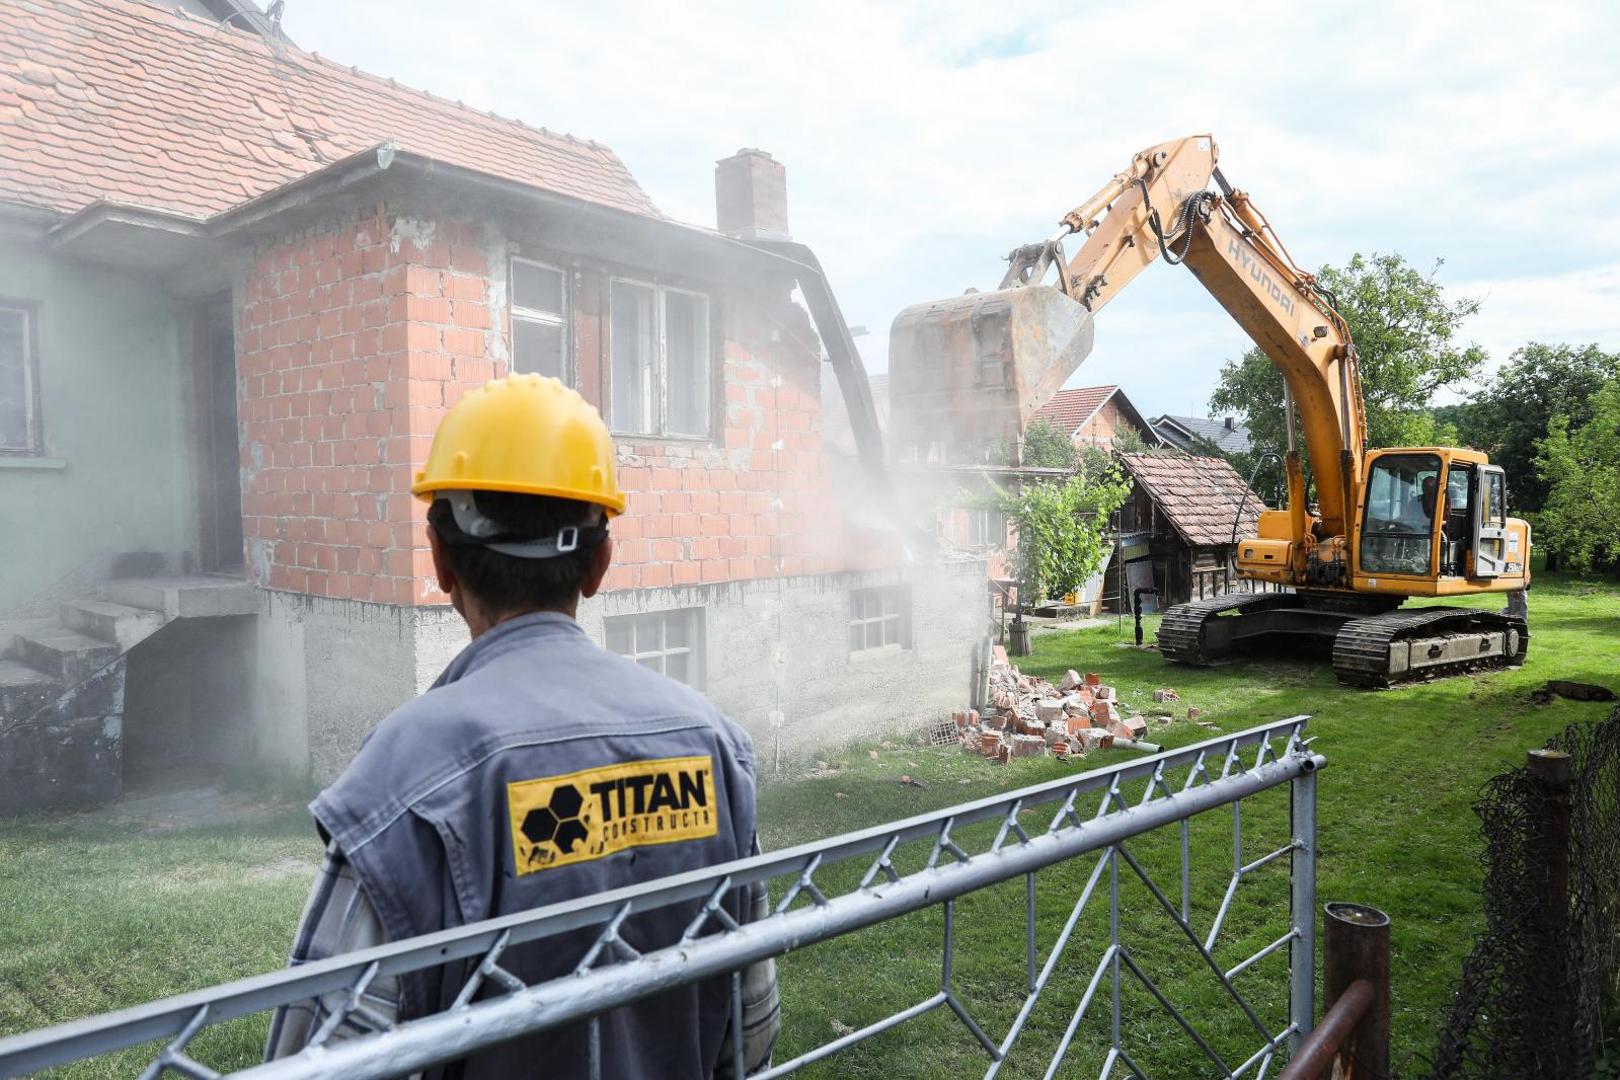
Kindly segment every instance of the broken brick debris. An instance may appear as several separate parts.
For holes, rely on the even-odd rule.
[[[989,682],[989,707],[983,715],[971,709],[955,713],[952,718],[961,747],[1004,765],[1014,758],[1052,756],[1066,759],[1083,757],[1088,751],[1119,745],[1140,749],[1152,744],[1143,743],[1149,724],[1143,715],[1123,711],[1114,687],[1104,684],[1100,674],[1067,671],[1057,685],[1017,671],[999,647],[993,653]]]

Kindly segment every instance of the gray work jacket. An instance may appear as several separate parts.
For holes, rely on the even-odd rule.
[[[539,613],[503,622],[463,649],[427,693],[389,715],[369,737],[347,771],[310,806],[321,826],[353,867],[390,940],[424,934],[740,858],[751,854],[755,825],[755,761],[748,735],[689,688],[597,646],[565,614]],[[613,1011],[602,1019],[603,1076],[626,1078],[710,1078],[727,1025],[728,983],[723,976]],[[584,1023],[487,1050],[444,1073],[465,1078],[585,1075],[588,1047]],[[510,950],[501,963],[529,984],[571,972],[590,946],[595,931],[579,931]],[[675,943],[700,906],[697,900],[631,916],[620,935],[643,953]],[[464,980],[462,964],[401,981],[401,1020],[448,1007]],[[745,918],[740,891],[726,905],[734,918]]]

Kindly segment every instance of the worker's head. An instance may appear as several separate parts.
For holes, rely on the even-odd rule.
[[[1426,514],[1432,516],[1435,510],[1438,479],[1436,475],[1428,475],[1421,480],[1422,505]]]
[[[598,591],[612,558],[607,519],[623,511],[626,497],[616,484],[612,440],[597,410],[555,379],[526,375],[493,381],[463,397],[441,421],[424,468],[411,491],[429,501],[429,538],[439,585],[477,633],[504,618],[541,609],[574,613],[578,600]]]

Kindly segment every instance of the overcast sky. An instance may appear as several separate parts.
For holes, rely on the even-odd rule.
[[[611,145],[667,215],[713,226],[712,163],[743,146],[765,148],[787,165],[792,234],[818,251],[850,323],[871,328],[860,342],[870,371],[885,370],[889,321],[903,305],[997,284],[1009,248],[1046,237],[1064,211],[1094,192],[1139,149],[1186,134],[1214,133],[1228,180],[1248,191],[1302,264],[1341,263],[1353,252],[1396,251],[1424,268],[1443,257],[1440,279],[1452,292],[1485,300],[1469,334],[1499,360],[1525,340],[1620,343],[1620,4],[1361,3],[1347,4],[1018,3],[563,3],[528,0],[288,0],[284,26],[299,46],[434,93]],[[1095,351],[1070,384],[1120,383],[1145,413],[1203,414],[1221,362],[1243,351],[1248,341],[1184,269],[1157,264],[1098,316]]]

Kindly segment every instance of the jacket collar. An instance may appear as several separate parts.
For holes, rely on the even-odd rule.
[[[461,679],[501,656],[530,642],[548,638],[589,640],[575,619],[559,612],[534,612],[501,622],[467,645],[449,664],[432,686],[436,688]]]

